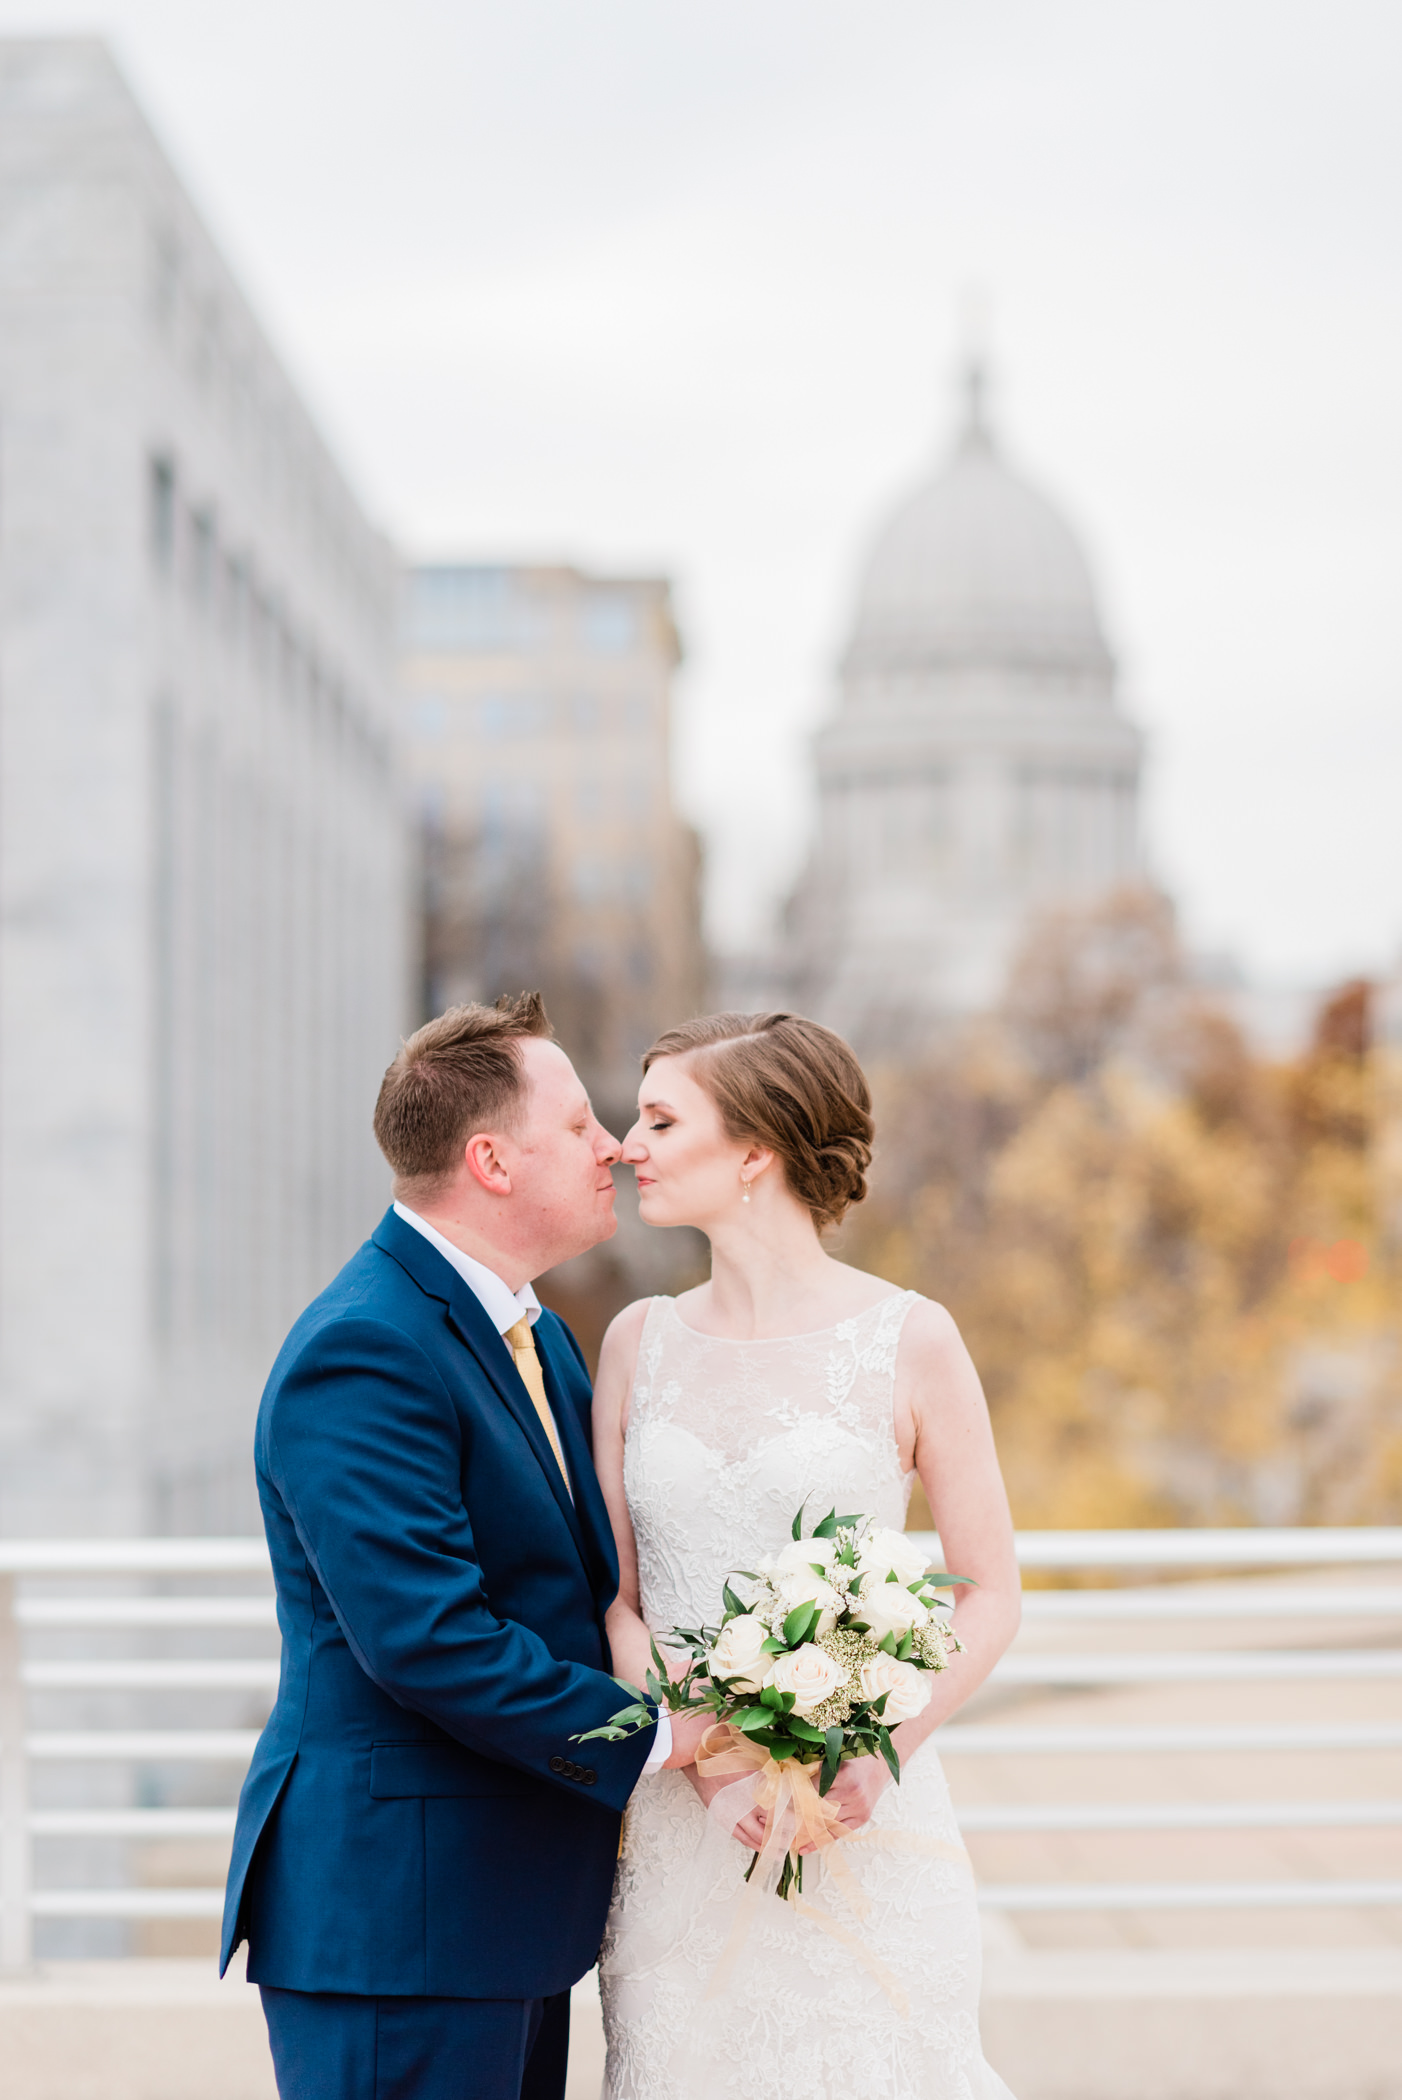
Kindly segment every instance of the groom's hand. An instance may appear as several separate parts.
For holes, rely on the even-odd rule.
[[[708,1711],[701,1715],[675,1714],[671,1715],[672,1735],[672,1752],[665,1761],[664,1769],[679,1769],[693,1765],[703,1735],[714,1722],[714,1715]]]

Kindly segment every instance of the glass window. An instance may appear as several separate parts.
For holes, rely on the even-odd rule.
[[[528,577],[510,568],[469,565],[415,567],[405,577],[402,615],[407,647],[424,652],[517,653],[540,647],[549,636],[546,603],[531,590]]]
[[[633,647],[636,631],[634,607],[630,597],[621,592],[595,590],[588,593],[583,603],[581,623],[586,646],[600,653],[622,653]]]
[[[149,519],[152,557],[157,568],[164,574],[169,574],[173,564],[176,532],[176,481],[173,461],[166,456],[151,458],[149,470]]]

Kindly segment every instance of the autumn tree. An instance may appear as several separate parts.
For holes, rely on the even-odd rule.
[[[1375,1078],[1364,987],[1350,986],[1324,1009],[1310,1050],[1286,1065],[1254,1058],[1231,1019],[1192,984],[1166,902],[1143,891],[1121,894],[1089,913],[1056,913],[1035,930],[1013,973],[1004,1011],[921,1062],[877,1076],[880,1142],[873,1195],[848,1231],[844,1253],[950,1305],[984,1375],[1019,1522],[1041,1524],[1363,1520],[1396,1517],[1402,1504],[1402,1347],[1391,1262],[1379,1233],[1373,1160]]]

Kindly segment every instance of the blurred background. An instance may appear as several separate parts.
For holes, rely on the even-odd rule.
[[[639,1051],[666,1022],[712,1005],[798,1005],[848,1033],[872,1069],[882,1115],[875,1188],[842,1251],[951,1304],[983,1365],[1022,1522],[1379,1520],[1402,1499],[1397,1262],[1402,1219],[1402,663],[1397,130],[1388,105],[1402,34],[1386,6],[938,6],[572,7],[119,4],[94,38],[65,6],[2,1],[0,23],[0,1529],[23,1532],[253,1529],[248,1423],[281,1332],[367,1231],[386,1195],[367,1110],[399,1035],[445,1002],[538,983],[605,1116],[627,1125]],[[591,1350],[619,1303],[697,1274],[698,1247],[626,1221],[618,1241],[549,1284]]]
[[[40,1732],[34,1814],[0,1713],[5,1917],[27,1917],[15,1832],[34,1834],[41,1953],[180,1953],[212,1943],[230,1786],[267,1708],[277,1642],[258,1557],[45,1561],[22,1542],[228,1538],[259,1531],[249,1446],[260,1386],[288,1324],[370,1231],[389,1197],[369,1112],[399,1038],[445,1003],[538,985],[607,1122],[628,1126],[640,1052],[664,1025],[712,1007],[799,1007],[849,1035],[872,1075],[880,1132],[872,1188],[837,1251],[950,1305],[983,1372],[1020,1528],[1402,1524],[1402,543],[1401,19],[1383,0],[836,4],[451,0],[0,2],[0,1544],[26,1581],[4,1670]],[[619,1238],[542,1284],[592,1354],[618,1306],[704,1274],[700,1243],[640,1226],[621,1172]],[[1215,1932],[1173,1892],[1060,1931],[1134,1948]],[[1320,1756],[1265,1858],[1289,1886],[1343,1855],[1307,1827],[1334,1768]],[[1337,1591],[1362,1627],[1351,1669],[1395,1676],[1396,1589]],[[1115,1654],[1054,1708],[1164,1720]],[[1389,1686],[1351,1693],[1358,1786],[1382,1792]],[[1359,1897],[1340,1945],[1396,1949],[1398,1881]],[[1035,1647],[986,1705],[1038,1716]],[[1034,1839],[1056,1872],[1104,1871],[1078,1839]],[[1349,1808],[1364,1869],[1396,1805]],[[1026,1804],[985,1832],[1112,1827],[1027,1820]],[[104,1574],[97,1608],[71,1588],[85,1566]]]

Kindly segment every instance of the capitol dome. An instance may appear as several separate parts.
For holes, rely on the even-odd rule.
[[[864,568],[854,632],[831,709],[815,734],[817,836],[788,915],[796,960],[792,1000],[873,1053],[922,1054],[931,1032],[953,1018],[995,1008],[1020,945],[1047,909],[1082,906],[1139,877],[1137,807],[1142,738],[1121,710],[1087,559],[1060,511],[1009,467],[987,428],[980,368],[967,372],[962,427],[948,462],[893,511]]]
[[[1015,664],[1080,671],[1110,668],[1090,570],[1078,541],[1060,512],[1007,466],[989,430],[983,406],[983,375],[976,365],[967,374],[964,424],[950,462],[905,500],[879,534],[860,587],[858,616],[846,667],[851,672],[899,670],[935,664]]]

